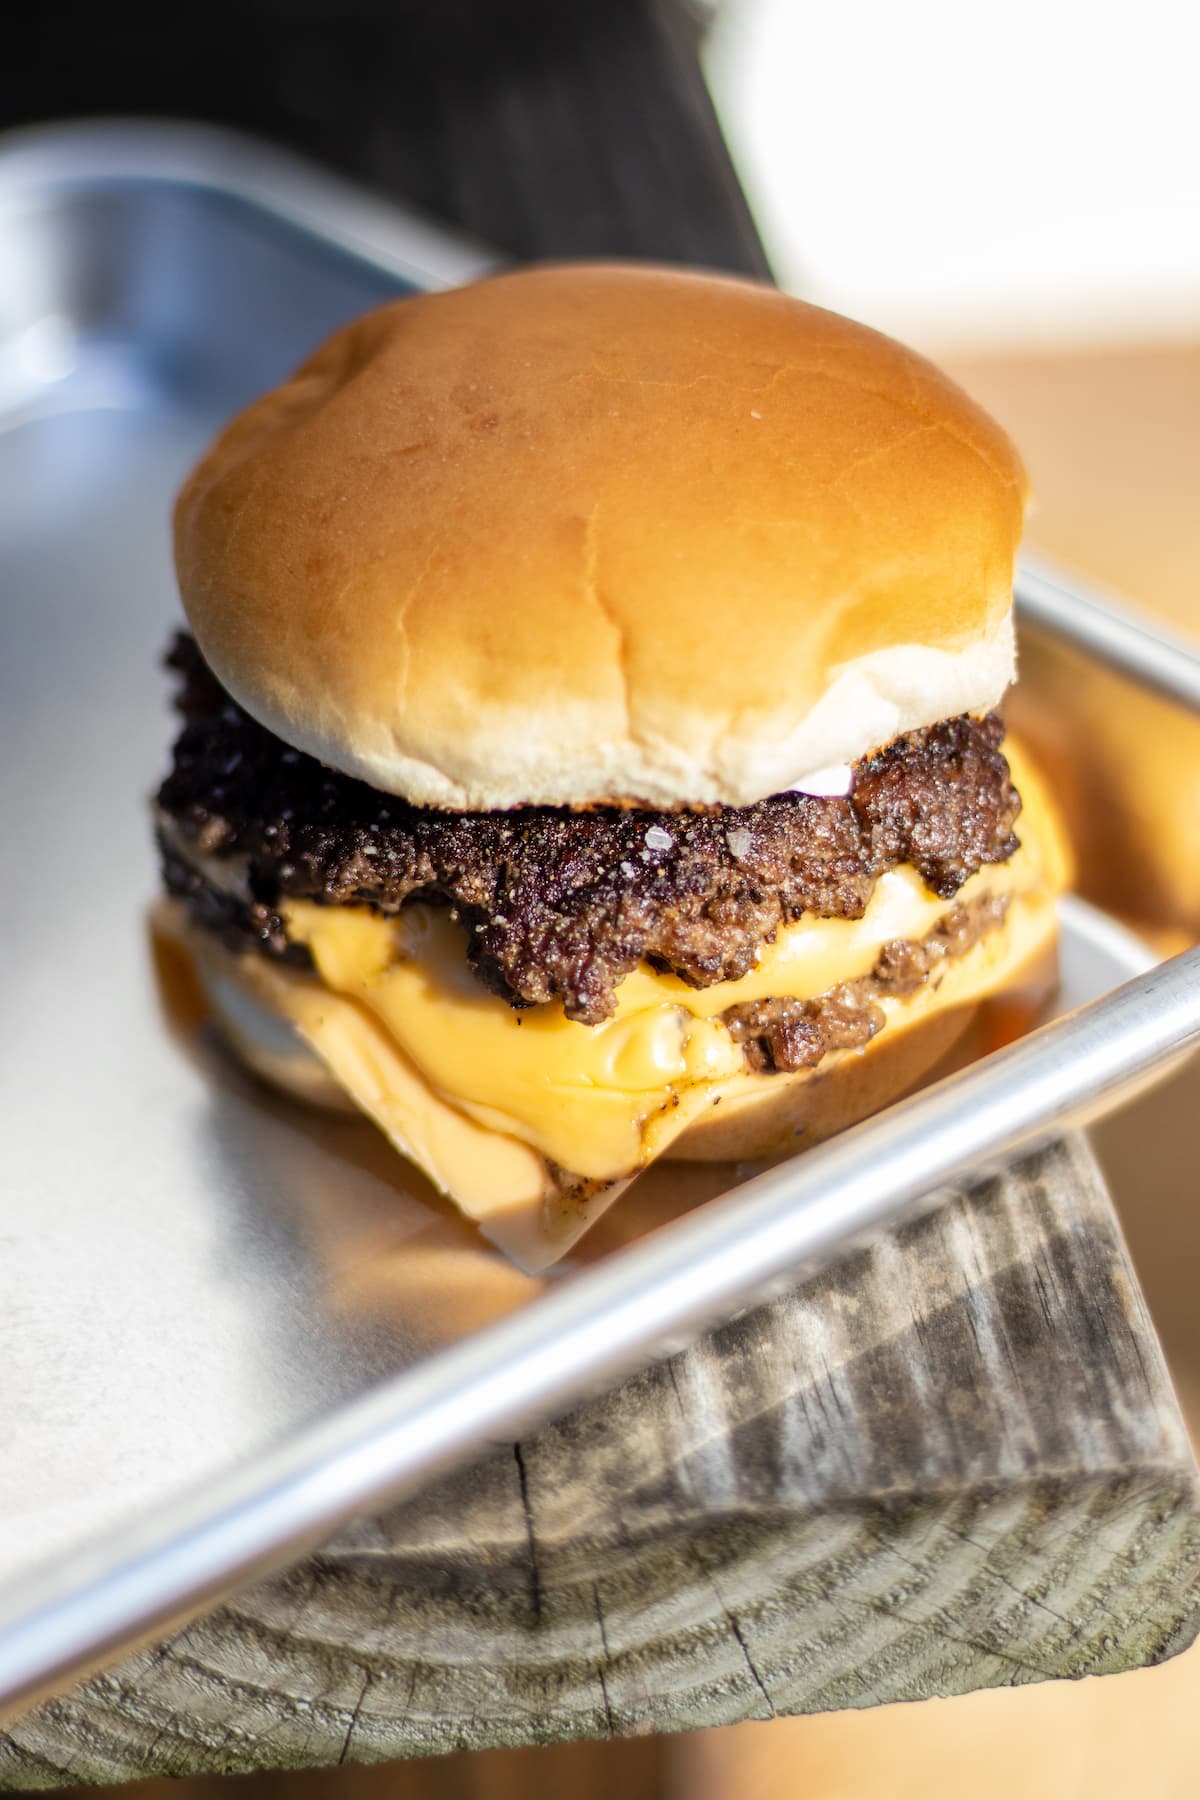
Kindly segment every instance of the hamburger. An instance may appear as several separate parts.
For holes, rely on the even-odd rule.
[[[653,1158],[761,1159],[816,1143],[910,1088],[947,1056],[985,997],[1048,978],[1066,859],[1049,801],[995,711],[1014,673],[1011,573],[1027,500],[1023,466],[1003,431],[936,367],[882,335],[757,284],[663,269],[576,266],[505,273],[459,289],[402,299],[350,325],[225,429],[186,481],[175,508],[175,561],[189,629],[170,651],[183,724],[155,807],[165,889],[159,924],[188,954],[223,1031],[253,1070],[307,1100],[356,1106],[491,1238],[529,1268],[552,1262]]]

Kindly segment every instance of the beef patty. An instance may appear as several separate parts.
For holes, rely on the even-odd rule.
[[[829,1051],[865,1046],[883,1026],[886,1018],[878,1002],[888,997],[909,998],[949,960],[966,954],[987,932],[1003,923],[1010,902],[1007,896],[982,896],[951,908],[923,940],[894,940],[884,945],[870,974],[840,983],[813,999],[771,998],[730,1007],[722,1016],[750,1068],[758,1073],[791,1072],[815,1067]]]
[[[749,806],[666,813],[637,808],[526,808],[505,812],[460,813],[420,808],[336,772],[282,742],[250,718],[220,686],[191,638],[180,634],[166,660],[183,679],[177,703],[185,721],[158,797],[165,881],[198,920],[230,944],[303,963],[307,953],[288,942],[278,907],[286,897],[364,904],[391,913],[410,900],[445,904],[464,931],[472,966],[487,986],[517,1007],[558,999],[569,1018],[594,1025],[612,1014],[615,986],[643,959],[699,988],[745,975],[780,926],[804,916],[860,918],[881,873],[897,864],[913,864],[933,891],[948,900],[977,869],[1012,856],[1020,802],[1001,751],[1004,729],[1000,718],[956,718],[899,738],[855,766],[852,794],[830,799],[785,792]]]

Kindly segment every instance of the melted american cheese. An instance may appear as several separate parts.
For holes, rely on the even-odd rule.
[[[745,978],[698,989],[643,965],[619,984],[615,1016],[595,1027],[569,1021],[556,1002],[518,1012],[483,987],[464,959],[462,931],[440,910],[416,905],[389,919],[364,908],[291,901],[285,909],[289,934],[308,946],[324,989],[354,1003],[440,1101],[482,1129],[523,1145],[586,1180],[607,1181],[629,1174],[644,1160],[647,1129],[692,1089],[711,1089],[741,1074],[743,1055],[717,1016],[733,1005],[773,996],[810,997],[870,971],[883,943],[896,939],[920,940],[932,930],[949,905],[930,892],[914,869],[902,867],[884,873],[861,920],[805,919],[780,931]],[[1056,886],[1045,863],[1054,837],[1038,829],[1041,797],[1035,776],[1021,768],[1025,843],[1007,863],[980,871],[959,890],[958,901]],[[322,1051],[340,1079],[337,1062]]]

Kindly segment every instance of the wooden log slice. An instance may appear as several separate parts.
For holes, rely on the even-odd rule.
[[[1196,1635],[1200,1536],[1193,1461],[1169,1382],[1099,1171],[1079,1137],[1034,1156],[531,1436],[377,1519],[359,1522],[315,1557],[15,1724],[0,1742],[0,1786],[21,1789],[93,1781],[390,1759],[447,1750],[662,1731],[1119,1670],[1167,1658]]]

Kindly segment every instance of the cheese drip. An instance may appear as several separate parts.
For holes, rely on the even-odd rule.
[[[440,909],[417,905],[389,918],[362,907],[291,901],[283,908],[290,936],[309,947],[321,984],[369,1016],[438,1098],[476,1125],[526,1145],[548,1160],[589,1181],[610,1181],[632,1173],[646,1159],[646,1138],[670,1136],[653,1126],[696,1090],[711,1091],[744,1074],[743,1056],[718,1016],[734,1004],[777,996],[810,997],[870,972],[884,942],[926,937],[951,904],[930,893],[915,870],[905,865],[885,872],[860,920],[806,918],[780,931],[745,978],[698,989],[643,964],[618,986],[615,1016],[596,1027],[569,1021],[555,1002],[518,1012],[484,988],[465,960],[462,930]],[[1063,870],[1048,866],[1056,857],[1054,832],[1044,829],[1037,778],[1022,768],[1024,843],[1008,862],[981,870],[960,889],[958,901],[1058,888]]]

